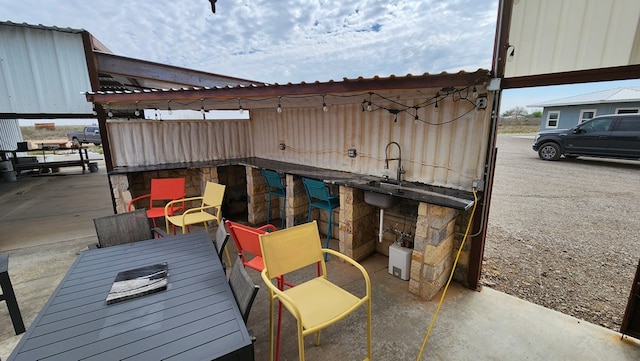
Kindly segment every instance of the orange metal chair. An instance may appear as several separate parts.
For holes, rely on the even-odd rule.
[[[270,224],[257,228],[252,227],[228,220],[225,223],[230,234],[238,251],[240,259],[243,265],[259,272],[263,272],[264,266],[260,245],[259,236],[271,232],[278,231],[274,225]],[[277,279],[279,289],[284,289],[285,285],[289,287],[294,287],[294,284],[284,281],[284,276]],[[281,311],[282,305],[280,305],[278,320],[278,341],[280,336],[281,316]],[[279,357],[279,341],[276,347],[276,361]]]
[[[258,228],[255,228],[228,220],[226,220],[226,225],[241,258],[243,265],[259,272],[263,270],[264,266],[262,258],[262,254],[259,241],[259,235],[269,232],[274,232],[278,230],[274,225],[268,224]],[[279,287],[283,287],[285,284],[283,278]],[[292,287],[294,284],[286,283],[287,286]]]
[[[157,179],[151,179],[150,193],[132,199],[127,206],[127,211],[131,211],[134,203],[143,199],[149,198],[149,205],[147,209],[147,217],[153,221],[154,227],[157,227],[156,219],[165,217],[165,206],[166,202],[180,199],[185,197],[185,178],[159,178]],[[184,203],[175,203],[168,211],[170,216],[175,213],[184,209]]]

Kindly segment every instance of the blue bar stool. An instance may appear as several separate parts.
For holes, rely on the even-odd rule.
[[[8,273],[8,254],[0,254],[0,284],[3,293],[0,296],[0,301],[4,300],[6,302],[13,325],[16,335],[26,332],[18,305]]]
[[[340,201],[339,196],[331,196],[324,182],[303,177],[302,180],[309,200],[308,221],[309,223],[311,220],[312,207],[327,210],[329,214],[328,219],[328,226],[326,244],[325,248],[329,248],[329,242],[332,237],[332,230],[333,220],[332,222],[333,209],[340,206]],[[327,259],[327,254],[325,254],[325,262]]]
[[[280,176],[276,171],[266,169],[262,169],[262,173],[264,178],[267,185],[268,193],[268,210],[266,223],[269,224],[270,222],[271,208],[271,199],[273,195],[280,197],[282,200],[281,208],[282,206],[282,215],[281,217],[282,221],[281,228],[285,228],[285,218],[286,196],[286,187],[282,183]]]

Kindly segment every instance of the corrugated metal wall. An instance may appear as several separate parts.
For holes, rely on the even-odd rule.
[[[18,120],[14,119],[0,119],[0,150],[15,150],[18,142],[22,142],[23,140]]]
[[[320,108],[285,109],[281,114],[271,110],[251,110],[251,120],[161,121],[108,121],[108,125],[113,160],[116,167],[150,165],[237,158],[251,156],[323,168],[377,176],[388,174],[391,179],[396,179],[397,161],[389,161],[389,169],[384,170],[385,146],[392,141],[399,143],[402,153],[402,164],[406,172],[403,179],[456,189],[470,190],[472,180],[481,178],[486,154],[490,121],[489,110],[478,110],[468,101],[452,101],[451,97],[439,102],[438,112],[431,106],[419,109],[419,118],[426,122],[416,121],[413,115],[400,112],[396,123],[394,115],[383,109],[364,113],[360,104],[333,106],[326,113]],[[390,147],[388,157],[395,159],[398,155],[397,147]],[[356,149],[358,155],[354,158],[347,157],[347,149]],[[286,145],[285,151],[278,148],[281,142]]]
[[[388,174],[391,179],[396,179],[397,161],[389,161],[389,169],[384,169],[385,149],[388,142],[395,141],[400,144],[402,153],[402,164],[406,172],[403,179],[456,189],[470,190],[472,179],[482,178],[490,121],[488,110],[476,110],[467,102],[453,102],[449,99],[440,102],[437,113],[432,106],[418,110],[419,118],[433,124],[416,121],[413,116],[405,113],[398,114],[398,121],[394,122],[395,116],[384,110],[372,112],[363,112],[360,104],[331,107],[327,113],[319,109],[301,109],[283,110],[282,114],[274,111],[252,111],[251,127],[253,136],[252,151],[253,156],[318,167],[377,176]],[[398,157],[397,146],[389,147],[389,158]],[[351,148],[357,149],[357,158],[349,158],[346,151]],[[285,151],[279,149],[279,143],[286,143]]]
[[[86,114],[91,113],[92,106],[81,93],[91,90],[84,53],[81,32],[54,31],[21,26],[0,25],[0,112],[9,113],[75,113]]]
[[[153,121],[149,120],[131,121],[120,121],[114,120],[107,123],[113,162],[115,167],[130,166],[142,166],[162,164],[204,161],[245,157],[250,156],[249,120],[170,121]]]
[[[515,47],[514,57],[508,58],[504,75],[511,77],[588,69],[594,69],[640,63],[640,1],[636,0],[518,0],[514,2],[509,39],[509,43]]]

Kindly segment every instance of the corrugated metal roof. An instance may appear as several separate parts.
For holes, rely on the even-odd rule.
[[[392,75],[385,77],[376,76],[369,78],[345,78],[341,81],[330,80],[326,82],[317,81],[312,83],[303,82],[282,84],[256,83],[209,87],[193,87],[89,92],[85,93],[88,101],[107,105],[112,109],[131,109],[134,103],[141,109],[167,109],[170,100],[172,110],[183,109],[198,110],[202,107],[209,109],[238,109],[241,104],[246,109],[260,109],[275,108],[280,101],[283,107],[314,107],[322,104],[324,100],[329,105],[335,105],[361,103],[368,94],[375,92],[383,96],[402,93],[403,98],[414,99],[434,96],[434,89],[461,87],[469,87],[486,83],[489,77],[489,70],[480,69],[475,72],[467,72],[431,74],[427,73],[417,76],[409,74],[403,77]]]
[[[591,104],[612,103],[631,102],[640,101],[640,87],[620,87],[612,89],[573,96],[531,105],[527,105],[527,107],[544,107],[557,106],[580,105]]]
[[[24,23],[16,23],[9,21],[0,21],[0,25],[3,25],[16,27],[20,27],[39,30],[57,31],[61,32],[72,33],[81,33],[87,31],[83,29],[77,29],[66,27],[68,28],[60,28],[56,26],[46,26],[41,24],[37,25],[30,24]]]

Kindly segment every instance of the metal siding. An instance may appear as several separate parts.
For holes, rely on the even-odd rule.
[[[18,119],[0,119],[0,150],[15,150],[17,147],[17,143],[23,141],[23,139],[20,128]]]
[[[546,121],[549,111],[560,111],[560,117],[557,129],[569,129],[578,124],[581,111],[588,109],[596,109],[596,116],[599,116],[611,114],[615,114],[616,110],[620,108],[640,108],[640,102],[626,102],[622,103],[586,104],[582,105],[558,107],[545,107],[541,117],[541,130],[550,129],[555,129],[557,128],[546,128]]]
[[[510,77],[619,66],[640,63],[639,55],[640,37],[636,36],[640,30],[640,0],[611,0],[607,1],[597,0],[522,0],[514,2],[509,39],[509,43],[515,47],[515,55],[506,62],[505,76]]]
[[[251,125],[254,150],[252,156],[329,169],[379,176],[387,173],[392,180],[396,178],[397,161],[390,161],[388,170],[384,170],[385,146],[392,141],[399,142],[402,150],[402,163],[406,171],[405,180],[419,182],[456,189],[470,190],[472,179],[481,178],[487,147],[490,119],[488,110],[472,111],[462,116],[473,107],[464,101],[453,102],[448,99],[440,103],[437,113],[430,107],[420,109],[420,118],[439,125],[427,124],[415,121],[413,115],[404,113],[398,114],[398,121],[394,123],[394,116],[386,111],[362,112],[361,105],[332,106],[326,114],[321,108],[285,109],[280,114],[273,111],[253,111]],[[348,148],[356,148],[357,158],[347,158]],[[388,156],[397,157],[397,150],[394,146]],[[278,146],[282,141],[287,145],[284,151],[279,150]],[[457,121],[450,120],[461,116]]]
[[[114,120],[107,123],[114,167],[139,166],[206,161],[247,157],[250,141],[248,125],[250,121],[225,120],[203,121],[136,121]]]
[[[1,75],[2,98],[0,102],[0,112],[15,113],[71,113],[86,114],[91,112],[91,105],[81,93],[91,89],[88,75],[81,34],[17,26],[0,25]]]

